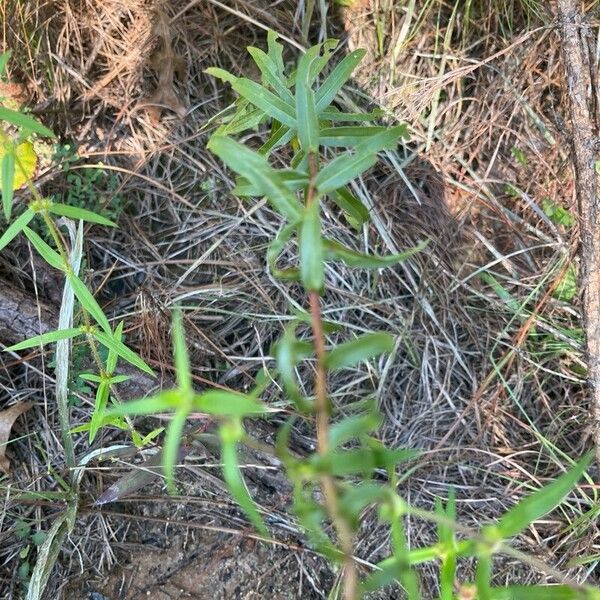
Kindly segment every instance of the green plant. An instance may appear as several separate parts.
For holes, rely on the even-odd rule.
[[[279,233],[270,245],[265,260],[273,275],[303,290],[307,310],[297,310],[273,351],[277,366],[258,374],[253,390],[244,394],[215,388],[200,393],[194,390],[180,311],[173,312],[173,347],[177,387],[151,398],[120,404],[116,390],[124,377],[116,373],[119,358],[151,374],[150,368],[122,342],[123,324],[114,328],[77,273],[81,256],[82,228],[72,235],[71,253],[54,218],[58,215],[109,226],[114,224],[93,212],[44,199],[30,186],[33,200],[0,238],[0,250],[22,231],[43,258],[65,275],[66,287],[59,330],[16,344],[13,351],[57,341],[57,393],[68,466],[75,468],[66,391],[70,339],[82,336],[88,344],[99,372],[86,375],[85,380],[97,386],[96,403],[91,422],[85,427],[91,439],[106,425],[126,426],[131,416],[171,412],[162,453],[169,491],[175,490],[174,468],[188,417],[193,410],[208,414],[218,423],[224,477],[231,493],[257,529],[267,538],[271,535],[247,489],[237,461],[240,442],[277,456],[283,463],[294,490],[292,508],[311,545],[343,570],[343,596],[348,600],[397,581],[410,599],[422,598],[416,566],[430,561],[439,564],[440,599],[464,597],[472,590],[482,600],[505,598],[600,598],[600,591],[573,584],[545,564],[513,548],[509,541],[536,520],[553,510],[573,489],[591,461],[590,454],[554,482],[523,499],[495,523],[484,524],[477,531],[457,523],[455,497],[437,503],[433,512],[408,504],[399,494],[402,467],[417,454],[409,449],[388,449],[373,435],[382,421],[374,403],[361,398],[341,416],[329,400],[328,373],[348,368],[393,350],[395,339],[387,333],[370,333],[333,345],[327,343],[328,323],[322,319],[322,302],[327,285],[326,263],[337,260],[352,268],[377,269],[393,266],[424,248],[424,244],[392,257],[362,254],[327,237],[323,224],[324,208],[341,211],[357,230],[370,219],[368,211],[346,186],[376,163],[380,150],[393,150],[409,128],[405,125],[387,127],[363,125],[380,114],[346,113],[335,107],[334,99],[364,55],[357,50],[340,61],[325,78],[321,76],[336,46],[333,40],[307,50],[292,75],[285,72],[282,47],[272,32],[268,35],[268,51],[248,49],[262,73],[261,84],[215,68],[208,71],[231,85],[240,96],[233,111],[210,139],[209,148],[238,175],[234,193],[242,197],[265,197],[283,222]],[[293,418],[282,427],[273,449],[249,437],[244,426],[244,418],[267,418],[272,409],[260,397],[275,377],[296,417],[316,426],[317,449],[300,459],[289,450]],[[376,505],[381,522],[388,525],[391,540],[389,556],[362,578],[353,552],[363,510]],[[53,525],[39,552],[47,558],[35,567],[28,595],[36,599],[48,577],[51,561],[76,519],[78,476],[72,476],[70,502],[64,516]],[[492,557],[501,552],[556,577],[562,585],[492,587]],[[437,524],[439,542],[425,547],[408,547],[403,521],[409,516]],[[257,151],[230,137],[269,122],[272,134]],[[476,579],[457,588],[457,564],[462,558],[476,558]],[[26,226],[34,218],[41,218],[53,240],[54,249]],[[283,147],[294,152],[287,168],[275,169],[268,158]],[[298,382],[298,367],[313,373],[313,394],[305,396]],[[296,253],[296,264],[280,267],[279,258],[286,249]],[[81,325],[72,325],[74,297],[81,305]],[[106,361],[101,359],[98,346],[108,349]],[[309,329],[310,337],[298,333]]]

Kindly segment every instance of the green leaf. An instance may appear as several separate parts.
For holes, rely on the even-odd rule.
[[[102,428],[105,414],[104,412],[108,402],[110,390],[110,386],[106,381],[101,382],[96,391],[95,400],[95,404],[90,423],[89,433],[88,434],[89,441],[91,444],[94,440],[98,431]]]
[[[116,227],[116,223],[102,216],[97,214],[92,211],[76,207],[58,203],[53,203],[49,208],[49,212],[58,215],[67,217],[73,219],[78,219],[107,226]]]
[[[15,156],[14,151],[10,150],[3,155],[1,166],[1,187],[3,211],[7,222],[10,218],[12,209],[15,172]]]
[[[346,113],[334,108],[329,109],[319,113],[320,120],[335,122],[362,122],[378,120],[385,115],[385,111],[378,108],[374,109],[369,113]]]
[[[320,207],[319,201],[315,199],[310,205],[306,208],[300,231],[299,254],[301,279],[306,289],[313,291],[319,291],[322,289],[324,280],[324,259],[323,244],[321,232]]]
[[[600,600],[600,590],[585,586],[578,588],[569,587],[564,585],[517,585],[494,588],[490,589],[490,598],[493,600]]]
[[[267,250],[267,263],[272,274],[276,277],[285,280],[293,280],[295,281],[299,279],[299,272],[297,268],[278,269],[277,265],[277,261],[285,246],[295,231],[297,227],[296,223],[291,223],[282,228],[275,238],[270,244]]]
[[[255,106],[263,111],[272,118],[292,128],[297,127],[295,116],[294,107],[283,100],[268,90],[268,89],[253,81],[245,78],[240,78],[232,83],[233,89]]]
[[[155,396],[135,400],[113,406],[105,412],[105,416],[110,417],[132,415],[140,416],[171,412],[185,404],[185,399],[183,394],[178,390],[168,390],[162,392]]]
[[[265,195],[277,211],[293,222],[299,221],[302,215],[302,207],[292,192],[289,191],[277,172],[269,164],[266,158],[256,153],[230,138],[223,136],[212,136],[207,147],[233,170],[244,177],[260,190],[261,194]]]
[[[320,47],[315,45],[307,51],[300,59],[296,75],[295,97],[296,109],[296,114],[298,133],[298,139],[303,150],[308,153],[314,153],[318,151],[319,145],[319,125],[315,103],[315,96],[310,84],[310,71],[312,63],[318,58]]]
[[[109,374],[112,374],[116,368],[118,360],[118,355],[114,349],[109,349],[106,364],[106,369]],[[124,324],[122,320],[117,326],[114,332],[113,336],[116,342],[121,342],[122,339]]]
[[[185,336],[181,309],[177,308],[173,310],[172,323],[172,333],[173,347],[177,384],[182,391],[188,392],[192,392],[192,383],[189,359]]]
[[[477,591],[477,600],[491,600],[490,582],[492,574],[492,559],[490,554],[480,554],[478,560],[476,569],[475,580]]]
[[[311,409],[311,405],[302,395],[298,385],[295,369],[299,361],[313,354],[314,350],[312,344],[298,340],[295,335],[297,324],[294,323],[287,327],[282,337],[274,346],[273,350],[277,363],[277,369],[282,383],[287,394],[297,405],[301,411],[307,412]]]
[[[6,230],[0,238],[0,251],[8,244],[24,229],[34,216],[34,212],[30,209],[28,209],[18,217]]]
[[[213,389],[203,393],[194,397],[193,402],[194,409],[201,412],[215,416],[226,417],[234,417],[239,418],[264,414],[268,413],[268,408],[253,397],[249,395],[217,389]]]
[[[112,337],[112,331],[108,319],[92,294],[81,280],[73,273],[68,273],[67,277],[75,295],[79,301],[81,305],[101,327],[106,332]]]
[[[66,268],[65,263],[60,255],[54,250],[34,231],[25,226],[22,229],[26,236],[34,246],[36,250],[45,261],[52,266],[57,269],[64,272]]]
[[[329,443],[332,448],[340,446],[354,439],[373,431],[379,427],[382,421],[381,415],[374,411],[366,414],[347,417],[338,423],[330,426],[328,435],[329,439]]]
[[[316,185],[318,190],[322,195],[336,190],[347,184],[372,167],[377,161],[377,155],[373,153],[365,154],[355,154],[345,153],[338,156],[321,169],[316,178]]]
[[[582,475],[593,460],[593,453],[590,452],[571,470],[560,477],[552,483],[544,487],[522,500],[501,517],[496,529],[501,538],[509,538],[518,534],[538,519],[550,513],[576,485]]]
[[[285,169],[277,171],[277,172],[285,186],[292,192],[294,192],[303,188],[308,184],[308,177],[305,173],[292,169]],[[254,197],[262,195],[261,189],[244,178],[238,178],[235,188],[231,192],[237,196],[244,197]]]
[[[289,143],[294,138],[296,131],[287,127],[284,125],[280,125],[275,128],[269,138],[258,150],[259,154],[267,156],[276,148]]]
[[[19,112],[0,106],[0,121],[6,121],[18,127],[38,134],[47,137],[56,138],[55,134],[49,129],[40,124],[38,121],[29,116]]]
[[[267,34],[267,38],[268,56],[276,67],[276,72],[279,77],[283,79],[285,78],[283,58],[283,45],[277,41],[277,33],[270,29]]]
[[[343,211],[350,222],[355,228],[359,228],[369,220],[369,211],[360,200],[353,195],[347,188],[340,188],[340,189],[330,192],[329,196],[334,203]]]
[[[10,60],[12,53],[11,49],[7,51],[0,54],[0,77],[3,77],[5,73],[7,63]]]
[[[570,227],[574,225],[576,221],[574,216],[566,209],[561,205],[548,198],[544,198],[542,201],[542,210],[554,224],[562,225],[566,227]]]
[[[409,257],[422,251],[428,244],[427,240],[420,243],[417,246],[402,253],[384,256],[363,254],[350,249],[337,242],[330,240],[324,240],[325,252],[326,260],[339,260],[351,267],[355,267],[371,269],[377,269],[392,266],[404,261]]]
[[[223,69],[215,67],[209,67],[203,71],[207,74],[217,78],[223,81],[231,84],[235,83],[238,79],[235,75]]]
[[[178,461],[179,449],[181,439],[188,413],[185,407],[176,411],[167,428],[165,437],[162,457],[165,476],[169,493],[173,496],[176,492],[174,471],[175,465]]]
[[[394,347],[394,339],[388,334],[381,332],[362,335],[356,339],[339,345],[332,350],[327,354],[326,363],[328,369],[333,370],[347,368],[353,366],[362,361],[367,360],[383,353],[388,353],[392,351]]]
[[[261,49],[253,47],[246,48],[261,72],[263,79],[263,83],[270,86],[284,101],[290,105],[294,105],[294,97],[290,92],[278,71],[278,67],[268,55]]]
[[[222,424],[219,431],[222,442],[222,449],[223,475],[232,496],[244,511],[257,530],[268,538],[269,533],[250,495],[240,472],[236,447],[243,434],[243,429],[240,422]]]
[[[317,91],[316,96],[316,108],[319,113],[328,107],[334,99],[337,94],[348,80],[355,69],[365,55],[367,50],[362,49],[358,49],[349,54],[341,61],[336,66]]]
[[[110,350],[112,350],[119,356],[126,361],[152,376],[155,376],[153,370],[132,350],[120,341],[116,340],[112,335],[104,332],[96,331],[92,334],[97,341]]]
[[[574,265],[570,264],[566,270],[560,282],[554,291],[552,295],[559,300],[566,302],[571,302],[578,292],[577,274]]]
[[[365,141],[365,138],[379,134],[388,130],[386,127],[372,126],[373,127],[349,126],[339,126],[341,127],[325,128],[320,131],[320,144],[327,147],[339,147],[348,148],[356,146]]]
[[[61,340],[73,338],[82,334],[82,330],[79,328],[71,328],[69,329],[64,329],[46,333],[41,335],[30,338],[6,348],[6,351],[17,351],[46,344],[55,342]]]

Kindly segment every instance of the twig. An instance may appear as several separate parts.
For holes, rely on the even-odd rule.
[[[598,120],[594,100],[592,82],[596,81],[594,59],[590,56],[587,38],[590,30],[576,0],[557,0],[557,11],[568,94],[570,101],[572,130],[573,156],[575,175],[575,189],[577,194],[580,226],[583,304],[583,318],[585,331],[588,368],[588,379],[592,396],[591,408],[592,428],[598,456],[600,461],[600,215],[597,192],[597,175],[595,169],[595,151]]]

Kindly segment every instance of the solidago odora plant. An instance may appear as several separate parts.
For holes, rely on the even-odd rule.
[[[264,537],[271,536],[243,481],[238,459],[238,444],[255,445],[280,457],[293,488],[292,508],[310,544],[342,569],[340,593],[349,600],[396,581],[411,600],[423,597],[415,566],[432,561],[439,565],[439,598],[519,599],[600,598],[600,591],[568,582],[557,572],[509,546],[510,539],[556,507],[572,491],[592,459],[588,455],[556,481],[519,502],[497,522],[473,531],[456,523],[456,503],[452,493],[446,502],[438,501],[433,513],[408,504],[398,493],[400,465],[416,457],[412,450],[387,448],[373,435],[382,419],[371,400],[359,400],[339,416],[329,400],[327,373],[348,368],[393,349],[395,341],[388,333],[369,333],[330,347],[325,336],[331,325],[322,319],[322,293],[327,287],[325,264],[337,260],[353,268],[378,269],[393,266],[424,247],[424,243],[401,254],[382,256],[359,253],[326,237],[321,220],[324,207],[342,212],[350,226],[359,231],[369,218],[369,212],[347,185],[375,164],[380,150],[392,150],[407,133],[406,124],[390,127],[363,124],[379,119],[380,113],[346,113],[335,106],[336,96],[364,55],[360,49],[348,55],[322,77],[337,43],[331,40],[307,50],[291,75],[285,71],[282,46],[270,31],[267,50],[248,48],[261,73],[260,83],[215,68],[207,71],[230,85],[239,96],[232,111],[210,139],[208,147],[239,176],[233,193],[240,197],[265,197],[281,219],[280,231],[272,241],[264,258],[272,275],[304,287],[307,309],[296,311],[272,352],[277,366],[258,375],[255,386],[248,394],[219,389],[197,392],[193,387],[180,310],[173,313],[173,346],[177,386],[154,397],[119,404],[117,387],[126,378],[116,372],[122,359],[149,373],[153,372],[123,341],[123,324],[114,328],[71,265],[55,215],[113,226],[99,215],[42,198],[30,184],[32,201],[0,237],[0,250],[22,231],[49,265],[60,270],[81,306],[81,324],[27,340],[10,348],[18,350],[82,336],[88,342],[99,371],[83,377],[97,386],[96,403],[90,423],[73,431],[68,428],[68,406],[59,407],[65,447],[70,449],[69,466],[76,466],[70,435],[87,430],[91,442],[101,427],[116,426],[134,430],[128,417],[169,412],[173,415],[165,433],[163,455],[168,489],[174,491],[174,468],[181,442],[194,434],[185,434],[186,419],[193,411],[209,414],[218,422],[224,477],[232,495]],[[277,378],[294,412],[316,425],[317,451],[300,459],[289,450],[289,436],[294,423],[292,418],[280,430],[275,448],[269,449],[246,434],[243,421],[250,417],[267,418],[271,410],[260,398],[272,378]],[[388,525],[390,534],[389,555],[371,572],[360,573],[354,556],[356,535],[365,508],[376,505],[380,520]],[[549,572],[561,585],[492,587],[492,556],[500,552]],[[436,523],[440,540],[429,547],[408,547],[403,524],[407,515]],[[231,137],[269,123],[271,128],[267,141],[255,151]],[[297,379],[297,368],[308,360],[315,378],[311,395],[305,396]],[[457,566],[460,559],[477,558],[475,581],[458,582]],[[45,224],[56,247],[49,246],[27,225],[38,216]],[[293,150],[288,167],[275,169],[269,157],[282,148]],[[13,125],[46,136],[35,120],[11,115]],[[288,248],[297,248],[297,264],[280,266],[280,255]],[[13,204],[3,167],[2,191],[5,208]],[[311,339],[299,338],[296,331],[310,326]],[[108,348],[108,359],[101,361],[97,346]]]

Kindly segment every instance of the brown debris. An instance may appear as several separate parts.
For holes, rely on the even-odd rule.
[[[172,45],[172,35],[168,17],[163,11],[157,11],[157,20],[154,27],[156,34],[160,40],[160,48],[151,58],[152,67],[158,78],[158,84],[156,90],[144,100],[143,105],[148,105],[147,110],[152,123],[157,124],[160,120],[164,108],[172,111],[182,120],[188,110],[174,89],[174,80],[176,75],[181,81],[185,79],[186,65],[184,60],[175,54]]]
[[[0,412],[0,470],[6,474],[10,473],[10,463],[5,454],[12,428],[17,418],[33,406],[33,402],[23,402],[14,405],[7,409]]]

